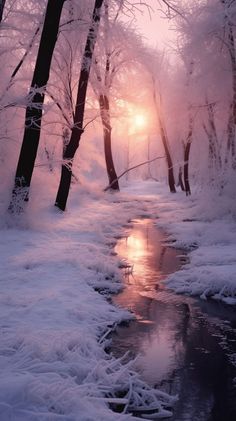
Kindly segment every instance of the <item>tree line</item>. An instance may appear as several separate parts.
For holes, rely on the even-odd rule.
[[[28,2],[26,22],[33,16],[34,25],[25,34],[22,45],[11,45],[12,34],[21,33],[17,16],[22,13],[21,22],[25,21],[22,8],[24,1],[18,6],[11,0],[1,0],[0,5],[0,30],[2,40],[1,55],[7,57],[17,46],[17,59],[9,72],[3,67],[3,82],[1,88],[1,113],[3,122],[5,114],[18,107],[25,110],[23,134],[9,207],[10,213],[20,213],[29,199],[30,188],[42,131],[42,126],[49,103],[53,103],[60,115],[62,145],[61,174],[55,204],[60,210],[65,211],[73,175],[73,163],[83,134],[86,129],[85,118],[86,107],[91,89],[95,98],[103,130],[104,153],[109,189],[119,191],[119,180],[112,151],[112,124],[114,103],[122,100],[122,83],[127,84],[127,75],[129,71],[140,80],[141,88],[140,98],[146,95],[148,106],[152,109],[155,129],[161,143],[165,158],[170,193],[175,193],[178,185],[187,195],[191,195],[190,176],[194,173],[220,192],[235,179],[236,163],[235,136],[236,130],[236,62],[235,39],[235,2],[228,0],[204,0],[187,4],[183,1],[157,2],[157,11],[160,5],[166,17],[172,21],[176,32],[175,43],[175,56],[172,63],[167,54],[147,46],[128,26],[121,16],[138,13],[137,2],[98,0],[89,2],[89,8],[75,0],[51,0],[40,2]],[[28,94],[20,99],[15,86],[20,73],[25,88],[26,81],[22,77],[24,67],[28,73],[33,69],[31,82]],[[54,72],[54,84],[60,83],[59,100],[57,88],[48,86],[51,72]],[[59,37],[64,53],[57,48]],[[50,159],[50,152],[45,145],[46,158]],[[153,162],[155,158],[151,157],[146,162]],[[5,144],[0,155],[4,156]],[[145,6],[140,6],[149,8],[148,0]],[[74,76],[74,67],[78,67]],[[198,154],[202,152],[201,160]],[[205,161],[200,165],[199,160]],[[77,85],[75,94],[75,80]]]

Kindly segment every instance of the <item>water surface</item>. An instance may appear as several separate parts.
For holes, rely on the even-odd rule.
[[[130,323],[128,327],[119,327],[113,339],[112,353],[116,356],[120,356],[129,351],[130,357],[139,355],[136,364],[136,368],[148,383],[171,394],[178,394],[179,399],[174,409],[174,414],[171,420],[180,421],[236,421],[236,312],[234,308],[218,302],[210,301],[206,302],[193,298],[175,294],[167,289],[163,281],[168,274],[179,269],[187,257],[183,252],[166,246],[164,234],[160,231],[150,219],[133,220],[133,227],[126,236],[119,240],[115,250],[129,267],[124,269],[124,281],[126,286],[123,291],[113,298],[116,304],[129,309],[135,314],[136,320]]]

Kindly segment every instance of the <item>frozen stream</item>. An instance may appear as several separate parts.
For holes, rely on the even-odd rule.
[[[177,270],[186,258],[182,252],[165,246],[165,237],[155,226],[151,219],[140,219],[134,221],[133,228],[127,232],[127,236],[118,241],[115,250],[118,255],[132,266],[132,271],[124,268],[126,288],[112,300],[118,305],[131,309],[138,318],[127,326],[119,327],[113,338],[112,347],[112,353],[116,356],[120,356],[129,350],[132,357],[138,355],[136,364],[144,379],[150,384],[171,394],[178,394],[179,399],[174,409],[174,414],[171,420],[180,421],[236,421],[236,309],[218,302],[204,301],[181,295],[177,295],[166,289],[162,282],[166,275]]]

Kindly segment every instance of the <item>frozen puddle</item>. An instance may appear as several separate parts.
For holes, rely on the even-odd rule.
[[[236,421],[236,309],[217,302],[207,302],[184,296],[175,294],[165,288],[162,281],[168,274],[177,270],[186,258],[180,251],[165,247],[164,236],[149,219],[135,220],[132,228],[125,237],[119,240],[115,250],[123,261],[129,264],[128,268],[124,269],[126,287],[120,295],[115,296],[113,300],[117,305],[128,308],[136,315],[136,320],[125,327],[119,327],[113,337],[112,352],[117,358],[129,350],[132,357],[137,356],[136,369],[142,373],[142,378],[151,385],[169,393],[178,395],[179,399],[174,409],[174,414],[170,419],[177,421]]]

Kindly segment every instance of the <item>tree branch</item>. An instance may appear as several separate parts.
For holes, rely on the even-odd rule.
[[[156,160],[166,158],[165,154],[164,156],[156,157],[150,160],[148,160],[146,161],[129,168],[121,173],[118,177],[114,180],[106,187],[105,187],[104,191],[105,191],[109,190],[111,186],[123,176],[130,171],[146,164],[156,161]]]

